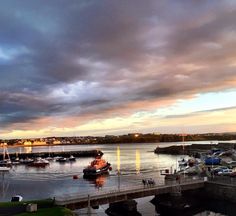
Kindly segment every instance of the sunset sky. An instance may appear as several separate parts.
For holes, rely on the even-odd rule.
[[[120,134],[136,132],[183,133],[236,132],[236,1],[178,0],[169,1],[129,0],[112,1],[108,0],[79,0],[1,0],[0,6],[0,138],[15,138],[57,136],[71,136]]]

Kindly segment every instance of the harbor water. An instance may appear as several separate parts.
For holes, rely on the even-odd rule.
[[[24,200],[31,200],[49,198],[75,193],[84,194],[96,194],[99,190],[110,191],[114,191],[119,189],[142,184],[141,180],[144,178],[153,178],[158,183],[163,183],[163,177],[160,173],[160,170],[169,169],[174,171],[177,167],[177,161],[183,156],[167,155],[158,155],[153,152],[157,145],[160,147],[171,145],[181,145],[184,143],[143,143],[139,144],[120,144],[92,145],[72,145],[25,147],[9,148],[8,151],[16,153],[20,157],[21,152],[44,152],[85,150],[94,149],[99,149],[104,153],[103,158],[112,164],[112,169],[109,176],[102,176],[95,180],[88,180],[83,178],[83,169],[95,158],[79,158],[74,162],[67,162],[61,163],[54,161],[50,162],[50,165],[43,168],[30,167],[26,165],[14,165],[9,173],[2,173],[1,180],[0,201],[9,201],[13,195],[18,194],[24,197]],[[155,214],[155,206],[149,203],[152,197],[146,198],[138,199],[138,211],[143,215],[147,215],[147,208],[151,216]],[[106,215],[103,210],[109,205],[106,205],[95,211],[100,215]],[[201,215],[210,215],[203,211]],[[73,179],[74,175],[78,176],[78,179]],[[204,144],[208,142],[201,142]]]

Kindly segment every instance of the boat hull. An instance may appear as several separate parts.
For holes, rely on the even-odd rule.
[[[86,168],[83,170],[84,178],[91,178],[101,175],[106,174],[108,173],[111,166],[110,163],[107,163],[105,166],[99,169],[87,168]]]

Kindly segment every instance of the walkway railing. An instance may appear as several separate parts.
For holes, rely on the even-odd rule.
[[[186,179],[182,179],[179,181],[168,181],[161,183],[163,184],[151,185],[142,185],[142,184],[134,186],[128,186],[122,185],[119,190],[115,187],[111,187],[101,190],[96,193],[90,194],[92,193],[82,193],[64,194],[55,198],[56,204],[61,205],[63,205],[75,202],[80,202],[87,200],[90,196],[90,200],[95,199],[101,199],[105,197],[105,198],[113,196],[119,196],[129,194],[131,194],[135,192],[139,193],[140,192],[154,191],[158,189],[166,189],[175,187],[180,186],[190,185],[194,183],[200,183],[204,182],[204,178],[184,178]]]

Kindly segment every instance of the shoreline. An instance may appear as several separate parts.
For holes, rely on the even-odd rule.
[[[110,143],[72,143],[54,144],[33,144],[27,145],[21,144],[7,145],[7,148],[27,147],[42,147],[49,146],[47,147],[58,146],[65,146],[82,145],[80,146],[87,145],[92,145],[90,146],[97,145],[115,145],[119,144],[123,145],[136,144],[153,144],[157,143],[155,144],[161,143],[159,144],[166,143],[170,146],[175,146],[177,142],[181,147],[182,145],[182,141],[165,142],[155,141],[157,142],[152,141],[154,142],[131,142],[127,143],[127,142],[122,143],[118,142]],[[207,144],[198,144],[201,145],[214,145],[221,144],[221,142],[225,142],[223,144],[226,142],[230,144],[234,144],[230,142],[232,141],[236,141],[236,140],[195,140],[191,141],[186,141],[185,146],[192,145],[196,145],[197,143],[195,142],[210,142]],[[211,143],[213,142],[218,142],[217,144]],[[189,143],[191,142],[194,142],[194,144]],[[173,145],[170,144],[174,143],[173,144]],[[160,147],[163,148],[165,147]],[[236,142],[235,143],[236,145]]]

